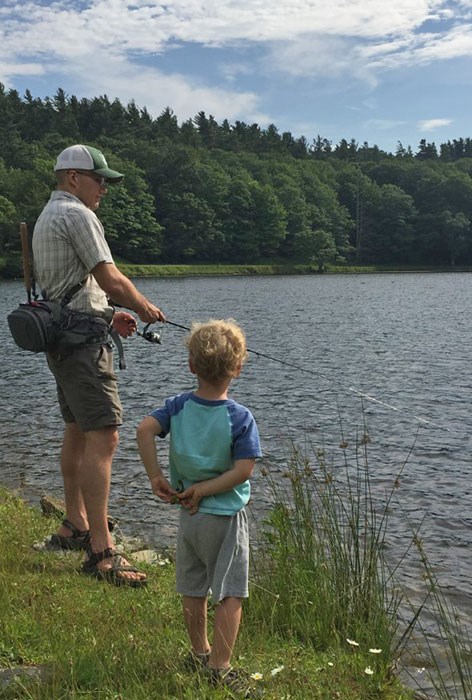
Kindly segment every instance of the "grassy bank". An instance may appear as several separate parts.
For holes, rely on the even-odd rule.
[[[209,264],[205,265],[136,265],[120,262],[118,267],[129,277],[180,277],[203,276],[225,276],[278,275],[361,274],[415,272],[469,272],[472,268],[430,267],[413,266],[347,265],[328,265],[322,274],[316,265],[306,264],[269,264],[247,265],[242,264],[228,265]]]
[[[301,264],[297,265],[267,264],[256,265],[230,264],[161,265],[136,265],[118,262],[120,269],[127,275],[131,277],[180,277],[203,276],[237,276],[272,275],[314,274],[316,270],[313,266]]]
[[[121,271],[129,277],[181,277],[204,276],[240,276],[263,275],[293,275],[320,274],[317,265],[304,263],[292,264],[275,263],[259,264],[193,264],[157,265],[135,264],[117,259],[117,263]],[[322,274],[359,274],[415,272],[471,272],[472,268],[468,267],[453,267],[448,266],[438,267],[416,266],[364,265],[328,265]],[[16,255],[8,259],[0,258],[0,279],[22,278],[22,265],[20,256]]]
[[[244,609],[243,622],[233,661],[252,675],[251,686],[268,700],[334,700],[411,700],[413,693],[403,688],[392,671],[399,651],[397,641],[397,601],[390,593],[381,560],[386,521],[376,521],[370,505],[365,510],[367,491],[363,470],[358,470],[351,485],[344,483],[342,491],[322,461],[314,473],[297,454],[287,468],[287,488],[278,493],[267,474],[274,501],[273,513],[261,528],[261,547],[253,555],[251,595]],[[143,700],[150,698],[204,699],[229,697],[225,691],[210,689],[202,676],[185,672],[181,661],[189,649],[178,598],[174,591],[174,563],[145,566],[150,582],[146,590],[118,589],[79,574],[80,554],[61,555],[33,550],[31,545],[57,528],[57,521],[52,521],[8,491],[0,490],[0,667],[41,668],[41,679],[22,677],[0,690],[0,697],[35,700],[73,700],[78,697],[105,700]]]

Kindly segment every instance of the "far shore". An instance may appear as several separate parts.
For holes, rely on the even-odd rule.
[[[251,276],[306,275],[357,274],[404,273],[439,273],[472,272],[472,266],[429,266],[414,265],[410,266],[380,265],[340,265],[328,264],[321,271],[317,264],[303,263],[286,264],[282,263],[252,264],[136,264],[117,259],[117,265],[126,276],[137,278],[170,277],[214,276]],[[0,258],[0,279],[22,279],[21,263],[18,259],[14,260],[7,260]]]

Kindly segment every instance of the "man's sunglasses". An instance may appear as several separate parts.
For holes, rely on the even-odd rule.
[[[77,174],[86,176],[92,179],[102,188],[107,186],[107,182],[105,177],[99,176],[92,172],[80,170],[74,170]]]

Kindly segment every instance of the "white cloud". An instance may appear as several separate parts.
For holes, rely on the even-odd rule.
[[[45,70],[44,66],[39,63],[24,63],[4,61],[0,60],[0,75],[13,76],[27,75],[36,76],[44,74]]]
[[[267,114],[262,114],[258,107],[258,96],[250,92],[242,92],[206,87],[203,83],[199,85],[178,74],[165,74],[153,68],[138,66],[119,59],[105,60],[105,56],[101,53],[92,73],[88,74],[87,87],[84,96],[92,97],[101,94],[117,97],[125,104],[129,101],[131,95],[138,106],[146,106],[149,112],[156,116],[167,107],[171,107],[181,122],[193,117],[201,110],[213,115],[218,122],[226,118],[231,120],[246,118],[264,125],[271,121]],[[87,59],[82,59],[74,65],[69,77],[79,81],[87,67]]]
[[[392,130],[404,125],[407,122],[400,120],[378,119],[370,119],[365,122],[364,126],[369,130],[380,130],[378,131],[387,130]]]
[[[341,37],[316,35],[309,37],[304,37],[295,42],[287,42],[274,46],[265,61],[265,67],[267,71],[272,66],[276,66],[278,71],[295,76],[324,76],[328,78],[335,78],[347,74],[356,76],[369,82],[376,83],[365,62],[361,60],[358,43],[352,39]]]
[[[290,77],[323,78],[323,87],[330,88],[330,82],[344,77],[354,78],[370,88],[377,87],[384,71],[472,54],[471,0],[452,3],[445,0],[329,0],[215,0],[94,0],[56,0],[47,5],[39,0],[4,0],[0,13],[0,81],[11,84],[15,75],[53,75],[66,87],[72,83],[78,93],[87,96],[105,93],[125,101],[134,98],[137,104],[146,106],[154,115],[170,104],[181,120],[203,109],[218,118],[253,120],[265,124],[275,120],[260,112],[259,93],[233,89],[240,77],[256,73],[268,79]],[[244,51],[235,60],[222,50],[220,65],[210,78],[204,75],[197,78],[150,68],[149,63],[158,55],[188,44],[231,49],[257,47],[258,52],[252,63],[245,61]],[[429,31],[423,32],[425,21]]]
[[[112,52],[129,50],[158,52],[174,42],[194,42],[205,45],[222,46],[237,42],[305,41],[311,36],[359,38],[384,41],[388,37],[408,36],[428,19],[440,18],[446,14],[444,0],[398,0],[394,3],[387,3],[383,0],[332,0],[328,3],[323,0],[279,0],[275,3],[267,0],[170,0],[166,4],[153,0],[94,0],[87,6],[80,8],[68,0],[60,0],[48,6],[31,1],[15,6],[15,12],[7,7],[0,8],[0,18],[5,41],[19,52],[27,46],[29,52],[47,51],[63,55],[92,51],[96,47],[109,48]]]
[[[242,63],[224,63],[219,67],[219,71],[226,81],[230,83],[235,81],[238,77],[246,75],[250,75],[252,71],[251,67],[241,62]]]
[[[423,120],[418,123],[418,128],[422,131],[433,131],[440,128],[450,126],[453,122],[453,120],[448,118],[437,118],[435,119]]]
[[[416,58],[422,61],[429,61],[443,59],[450,59],[465,56],[470,56],[472,53],[472,25],[453,28],[448,34],[438,37],[432,37],[430,41],[422,47],[416,53]]]

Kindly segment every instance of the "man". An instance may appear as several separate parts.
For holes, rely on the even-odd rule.
[[[143,586],[147,578],[113,549],[113,543],[108,527],[107,513],[113,455],[118,444],[118,427],[122,422],[122,410],[114,370],[111,344],[106,343],[86,345],[71,351],[62,352],[60,348],[47,354],[48,364],[56,380],[59,403],[65,426],[61,455],[61,462],[66,510],[65,519],[59,530],[51,539],[52,544],[63,549],[85,549],[89,555],[83,566],[83,572],[119,585]],[[110,169],[102,153],[94,148],[81,144],[68,147],[59,154],[55,167],[57,187],[38,219],[33,232],[33,250],[36,280],[45,299],[60,300],[72,294],[69,308],[102,317],[124,338],[136,332],[136,322],[131,314],[121,311],[114,314],[112,303],[134,310],[144,324],[166,320],[161,310],[140,293],[133,284],[115,265],[100,222],[95,213],[110,183],[122,181],[123,174]]]

